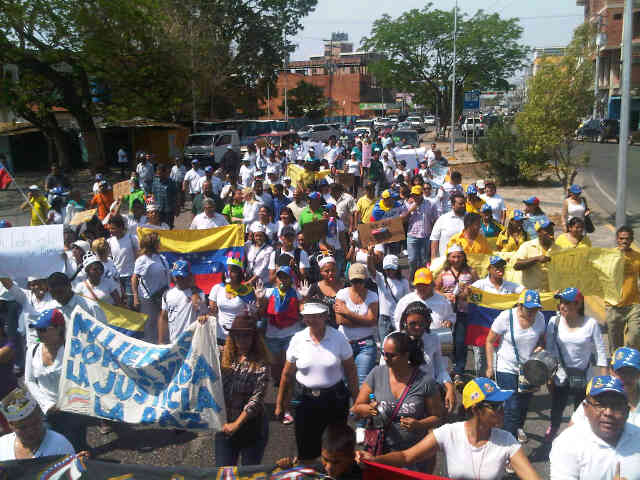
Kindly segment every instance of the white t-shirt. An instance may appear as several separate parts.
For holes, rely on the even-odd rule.
[[[576,424],[567,428],[554,440],[550,454],[550,480],[614,480],[616,468],[620,463],[620,478],[628,480],[640,480],[640,428],[627,422],[622,434],[615,447],[605,442],[594,434],[589,424],[583,425]]]
[[[108,242],[110,247],[113,260],[120,277],[130,277],[133,273],[134,265],[136,258],[135,252],[139,250],[139,242],[136,236],[126,233],[120,238],[113,236],[108,238]]]
[[[490,198],[487,194],[483,194],[478,196],[483,199],[491,208],[493,217],[497,222],[501,222],[502,212],[506,210],[506,206],[504,200],[500,195],[496,194]]]
[[[191,224],[189,228],[192,229],[207,229],[220,227],[228,225],[228,221],[224,216],[214,211],[214,217],[208,217],[206,212],[202,212],[194,217]]]
[[[37,402],[42,412],[46,414],[51,407],[55,406],[57,399],[58,387],[63,367],[64,347],[60,347],[52,364],[47,366],[44,365],[42,359],[42,343],[37,343],[27,350],[25,366],[25,384],[32,396]]]
[[[113,305],[115,301],[111,293],[115,291],[120,293],[121,287],[119,283],[115,280],[110,278],[106,278],[103,276],[98,286],[91,285],[86,284],[91,282],[87,279],[77,284],[74,289],[76,293],[94,301],[98,300]]]
[[[296,381],[309,388],[327,388],[336,384],[344,379],[344,373],[342,365],[343,361],[353,356],[352,349],[346,338],[332,327],[326,326],[325,334],[322,340],[317,344],[312,341],[308,328],[296,333],[291,340],[286,353],[286,360],[296,365]]]
[[[393,321],[395,329],[399,329],[401,317],[408,305],[414,302],[420,302],[427,306],[432,312],[431,314],[432,320],[430,328],[433,329],[444,328],[444,321],[451,321],[452,329],[455,324],[456,316],[448,299],[442,295],[434,292],[432,296],[423,301],[415,291],[409,293],[399,300],[394,312]]]
[[[136,220],[132,214],[128,214],[125,218],[127,222],[127,232],[133,237],[137,237],[137,230],[138,226],[145,225],[148,221],[146,215],[142,215],[139,220]]]
[[[255,168],[248,166],[242,165],[239,170],[239,174],[240,180],[241,185],[246,188],[250,188],[253,184],[253,180],[255,175]]]
[[[347,169],[347,173],[351,174],[355,176],[360,176],[360,163],[361,162],[356,159],[349,159],[345,164]]]
[[[167,312],[168,320],[169,337],[170,343],[173,343],[182,332],[186,330],[191,323],[195,321],[199,315],[205,315],[207,311],[204,295],[201,291],[199,294],[201,301],[200,307],[197,311],[193,307],[192,298],[193,292],[191,288],[181,290],[174,286],[163,295],[162,302],[162,310]]]
[[[459,479],[498,480],[504,476],[507,463],[522,447],[510,432],[493,427],[488,441],[480,447],[473,446],[469,443],[465,429],[465,422],[458,422],[443,425],[433,431],[438,446],[444,454],[449,478]]]
[[[276,225],[277,225],[277,233],[278,239],[281,235],[282,230],[286,225],[280,220],[279,219]],[[293,228],[296,233],[296,234],[300,232],[300,228],[298,222],[296,222],[288,225]],[[294,243],[295,246],[297,243],[297,239]]]
[[[48,428],[39,447],[34,453],[33,458],[64,455],[74,455],[75,451],[70,442],[62,435]],[[16,434],[13,432],[0,437],[0,462],[15,460],[15,448]]]
[[[521,364],[524,364],[530,357],[532,352],[538,344],[540,336],[544,334],[545,330],[545,321],[541,312],[537,312],[532,326],[523,330],[520,326],[517,314],[517,306],[512,309],[502,311],[496,318],[491,326],[491,330],[502,337],[497,353],[497,364],[496,371],[515,374],[519,374],[519,369],[511,338],[510,327],[510,312],[512,312],[513,320],[513,332],[516,343]]]
[[[134,265],[134,274],[139,277],[138,288],[138,294],[141,298],[148,299],[156,292],[162,288],[168,286],[170,280],[169,275],[169,268],[166,264],[166,261],[158,254],[154,254],[150,257],[147,255],[143,255],[137,258]]]
[[[514,282],[503,280],[502,284],[498,288],[490,281],[489,276],[486,277],[478,280],[472,284],[472,288],[473,287],[480,289],[487,292],[498,294],[507,294],[520,293],[524,290],[523,286]]]
[[[430,240],[439,242],[439,256],[442,256],[446,255],[447,245],[452,236],[462,231],[464,227],[464,222],[463,217],[458,217],[452,210],[440,216],[435,222],[431,233]]]
[[[201,169],[196,170],[192,169],[188,170],[184,177],[184,181],[188,183],[189,187],[189,193],[195,194],[200,192],[200,178],[205,176],[205,172]]]
[[[361,315],[366,315],[370,304],[378,302],[378,295],[368,290],[364,303],[356,304],[351,300],[349,292],[350,288],[348,287],[338,291],[336,295],[336,300],[341,300],[351,312]],[[375,334],[377,330],[376,326],[367,327],[363,326],[359,327],[349,327],[341,325],[338,330],[350,341],[361,339]]]
[[[247,271],[251,273],[252,276],[257,276],[262,280],[265,285],[269,282],[269,261],[274,248],[269,245],[265,244],[261,246],[253,245],[249,247],[247,254],[247,264],[248,266]]]
[[[400,299],[410,292],[409,284],[407,279],[403,277],[399,279],[393,278],[385,278],[385,275],[381,272],[376,272],[375,281],[378,287],[379,303],[379,314],[391,317],[392,316],[397,303]]]
[[[232,298],[227,298],[225,284],[218,284],[212,288],[209,296],[209,300],[215,302],[218,308],[217,321],[217,339],[225,340],[228,334],[226,329],[230,328],[236,316],[248,312],[248,304],[242,300],[239,296]]]
[[[273,325],[269,322],[267,322],[267,326],[265,334],[265,337],[270,338],[278,338],[280,339],[290,337],[299,331],[302,327],[301,322],[297,322],[290,326],[282,329],[280,329]],[[265,298],[268,300],[272,296],[277,293],[275,288],[270,288],[265,290]],[[296,291],[299,302],[302,298],[298,291],[297,293]]]
[[[301,269],[310,269],[309,259],[308,255],[306,251],[301,249],[300,254],[300,260],[298,268]],[[269,270],[277,270],[277,260],[276,258],[277,250],[274,250],[270,257],[269,264]],[[284,254],[288,255],[293,258],[295,258],[295,250],[287,251],[281,249],[280,255]]]

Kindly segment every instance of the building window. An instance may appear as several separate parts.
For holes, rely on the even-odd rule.
[[[616,13],[618,14],[614,14],[613,17],[614,20],[618,21],[622,20],[623,16],[621,13]]]
[[[640,35],[640,12],[634,12],[633,15],[632,30],[633,28],[633,37],[634,39],[639,37]]]

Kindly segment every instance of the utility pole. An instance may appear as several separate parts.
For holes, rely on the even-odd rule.
[[[268,81],[267,86],[267,100],[268,116],[268,120],[272,119],[271,118],[270,98],[270,85]]]
[[[602,15],[598,15],[598,19],[596,25],[596,47],[595,54],[596,56],[595,61],[594,92],[594,101],[592,118],[598,118],[599,88],[600,57],[599,53],[601,44],[602,43],[601,30],[603,23],[602,19]]]
[[[624,6],[622,54],[621,103],[621,116],[619,132],[619,142],[616,199],[616,227],[620,227],[626,223],[626,188],[627,172],[628,140],[630,121],[630,90],[632,63],[633,14],[632,10],[633,8],[632,1],[625,1]]]
[[[454,17],[453,45],[453,65],[452,80],[451,103],[451,120],[450,143],[450,153],[453,157],[454,152],[455,134],[454,135],[455,119],[455,92],[456,70],[456,47],[457,25],[457,20],[458,0],[455,1]]]
[[[289,57],[289,53],[287,49],[284,64],[285,73],[284,71],[285,78],[284,76],[285,83],[284,90],[284,110],[285,120],[288,126],[289,115],[288,114],[288,78],[289,70],[288,72]],[[285,47],[287,46],[286,41],[286,32],[283,30],[284,43]]]

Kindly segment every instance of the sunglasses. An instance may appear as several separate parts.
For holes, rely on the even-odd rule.
[[[493,411],[494,412],[499,412],[504,411],[504,403],[502,402],[483,402],[481,406],[489,409]]]

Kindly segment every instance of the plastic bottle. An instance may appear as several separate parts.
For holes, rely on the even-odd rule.
[[[375,396],[372,392],[369,396],[370,405],[377,409],[378,414],[373,416],[369,418],[370,424],[370,428],[384,428],[384,413],[381,407],[376,400]]]

